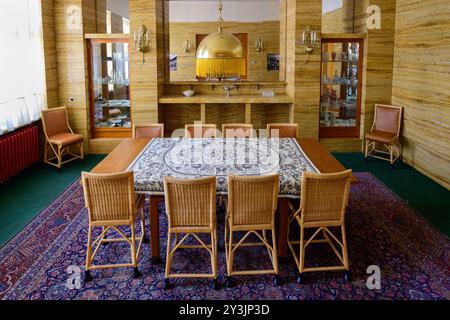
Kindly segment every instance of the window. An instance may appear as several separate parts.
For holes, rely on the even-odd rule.
[[[40,1],[34,0],[1,0],[0,5],[0,41],[1,45],[0,56],[0,133],[14,129],[39,119],[44,104],[45,72],[43,48],[41,12]]]

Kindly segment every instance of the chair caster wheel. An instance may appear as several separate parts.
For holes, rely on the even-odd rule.
[[[364,160],[367,164],[369,161],[368,156],[367,158],[366,156]]]
[[[57,174],[60,174],[64,171],[60,168],[57,169]]]
[[[349,270],[348,272],[347,270],[344,274],[344,280],[347,282],[351,281],[351,278]]]
[[[394,169],[394,164],[390,164],[390,169]]]
[[[169,279],[165,279],[164,282],[164,290],[168,290],[171,289],[171,284]]]
[[[149,238],[145,235],[142,240],[142,243],[146,244],[149,243]]]
[[[226,279],[226,280],[225,284],[227,288],[231,288],[235,285],[234,284],[231,277],[228,276]]]
[[[282,284],[281,277],[278,275],[276,275],[273,280],[273,284],[276,286],[280,286]]]
[[[137,267],[135,269],[134,267],[133,274],[133,278],[136,279],[140,277],[141,277],[142,274],[141,273]]]
[[[217,279],[213,279],[212,284],[212,288],[215,290],[220,290],[220,284],[218,280]]]
[[[102,247],[103,246],[106,246],[110,243],[108,242],[101,242]]]
[[[86,270],[85,273],[85,282],[89,282],[93,280],[92,276],[89,270]]]
[[[297,277],[296,282],[299,284],[303,284],[305,280],[303,275],[299,273]]]

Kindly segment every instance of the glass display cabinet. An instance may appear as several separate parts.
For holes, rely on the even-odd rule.
[[[90,89],[90,114],[91,134],[93,138],[118,138],[131,137],[131,116],[130,93],[130,77],[129,48],[128,37],[124,38],[92,39],[88,39],[88,49],[90,53],[89,65]]]
[[[333,39],[323,38],[322,43],[321,80],[320,121],[319,134],[321,138],[336,138],[341,137],[358,138],[360,133],[361,89],[363,62],[363,39]]]

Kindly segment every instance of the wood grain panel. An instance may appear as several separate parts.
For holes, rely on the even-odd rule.
[[[403,136],[403,159],[428,176],[448,189],[450,188],[450,65],[450,39],[449,35],[450,25],[450,7],[448,1],[444,0],[417,1],[405,0],[397,0],[395,48],[394,70],[392,96],[392,103],[404,107]]]
[[[163,120],[165,127],[165,132],[166,136],[171,136],[174,130],[179,129],[184,130],[185,124],[192,124],[196,121],[201,121],[200,104],[168,104],[159,106],[164,110],[164,116]]]
[[[46,91],[47,108],[59,107],[59,100],[57,68],[56,36],[55,31],[54,6],[54,0],[41,0],[42,23],[45,69]]]
[[[132,37],[133,33],[142,25],[147,26],[151,40],[151,49],[145,55],[145,64],[143,61],[142,53],[136,51],[132,43],[130,50],[131,88],[131,93],[132,119],[133,123],[158,122],[158,118],[161,114],[158,110],[158,96],[163,91],[164,73],[164,45],[163,41],[164,37],[164,10],[163,1],[153,0],[129,0],[129,7],[131,30],[130,41],[133,43]]]
[[[69,121],[74,131],[83,135],[85,141],[84,146],[87,153],[89,152],[88,145],[89,132],[88,99],[88,86],[86,81],[87,77],[86,51],[84,37],[83,10],[83,1],[79,0],[54,0],[54,7],[55,27],[56,37],[58,92],[58,104],[67,106],[69,114]],[[86,7],[89,3],[87,1],[84,4]]]
[[[378,5],[381,10],[381,29],[368,30],[364,51],[364,63],[363,84],[361,117],[361,138],[366,132],[370,130],[373,122],[375,104],[390,104],[392,96],[392,80],[394,49],[395,27],[396,0],[370,0],[369,5]]]
[[[319,38],[315,49],[309,56],[309,62],[302,46],[297,43],[305,27],[309,25],[315,30],[321,30],[322,22],[322,1],[304,0],[287,0],[287,27],[286,68],[287,92],[294,100],[293,121],[299,125],[299,138],[313,138],[318,139],[319,123],[320,79],[321,44],[320,37],[320,31],[318,34]]]

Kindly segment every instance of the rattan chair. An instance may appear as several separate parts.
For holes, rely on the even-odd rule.
[[[147,124],[133,124],[133,138],[163,138],[164,136],[164,124],[154,123],[149,123]]]
[[[401,153],[400,134],[402,114],[402,107],[376,104],[375,109],[374,122],[370,132],[365,135],[365,156],[366,162],[370,156],[371,157],[387,161],[389,161],[391,168],[393,167],[395,162],[401,157]],[[389,155],[389,159],[381,155]],[[382,149],[376,147],[381,145]]]
[[[296,138],[298,134],[298,124],[290,123],[269,123],[271,124],[267,124],[267,130],[269,138]]]
[[[296,211],[292,211],[289,220],[289,227],[294,223],[298,224],[300,228],[300,241],[295,241],[290,239],[289,230],[288,231],[288,244],[298,268],[298,275],[297,282],[302,284],[304,272],[340,270],[345,270],[344,279],[349,280],[349,266],[345,228],[345,213],[348,201],[352,170],[348,170],[340,173],[324,174],[319,174],[308,172],[304,172],[302,177],[300,208]],[[305,267],[305,252],[308,245],[316,243],[328,243],[335,254],[342,264],[335,266]],[[313,235],[305,240],[305,229],[313,229]],[[330,230],[330,228],[340,228],[340,237]],[[341,252],[336,248],[335,244],[338,244]],[[298,250],[294,249],[296,245],[300,246]],[[317,239],[320,234],[322,237]]]
[[[277,202],[279,187],[279,175],[261,176],[255,176],[251,177],[230,175],[228,179],[228,193],[227,214],[225,224],[225,246],[227,269],[227,277],[226,284],[229,288],[233,285],[231,277],[235,275],[243,275],[274,274],[274,284],[278,286],[281,282],[279,276],[277,250],[275,234],[275,212],[277,208]],[[233,260],[235,253],[238,248],[251,246],[265,246],[272,263],[273,269],[267,270],[245,270],[235,271],[233,268]],[[245,234],[236,244],[232,239],[236,232],[245,232]],[[255,235],[259,242],[244,242],[251,235]],[[267,231],[271,232],[272,246],[267,235]]]
[[[212,124],[206,124],[196,123],[194,124],[189,124],[185,125],[185,138],[215,138],[217,135],[216,130],[217,132],[216,125]]]
[[[128,172],[109,174],[95,174],[82,172],[82,181],[84,190],[85,204],[88,209],[89,217],[88,237],[86,263],[85,280],[88,281],[93,280],[89,270],[104,268],[134,267],[134,278],[139,277],[138,260],[142,243],[148,242],[145,232],[144,201],[144,197],[140,196],[136,197],[134,190],[134,177],[132,172]],[[131,248],[131,263],[127,263],[100,265],[93,265],[93,260],[101,245],[120,241],[127,242]],[[138,215],[140,219],[141,234],[138,238],[135,233],[135,223]],[[100,235],[92,242],[93,228],[102,228]],[[131,230],[131,236],[127,236],[123,231],[118,228],[121,226],[128,226]],[[113,230],[121,237],[115,238],[108,238],[107,234],[109,230]],[[138,245],[136,249],[136,241],[138,241]]]
[[[67,110],[65,106],[62,107],[54,108],[41,111],[43,129],[46,141],[45,143],[44,158],[44,162],[58,168],[58,172],[61,172],[62,165],[68,162],[78,159],[84,159],[83,144],[83,136],[79,134],[75,134],[69,125]],[[69,148],[74,145],[77,145],[79,149],[79,154],[72,153]],[[69,159],[63,161],[63,155],[71,155]],[[49,151],[52,151],[53,156],[49,156]]]
[[[168,219],[168,235],[166,259],[165,281],[164,286],[166,290],[171,288],[170,278],[213,278],[213,288],[218,290],[219,286],[217,279],[217,237],[216,214],[216,178],[212,177],[196,179],[177,179],[170,177],[164,177],[164,184],[166,211]],[[207,250],[211,257],[211,273],[171,273],[171,268],[174,255],[176,250],[181,249],[200,249],[198,248]],[[198,236],[201,234],[209,234],[212,242],[208,244]],[[186,241],[191,237],[199,244],[186,244]]]
[[[250,124],[223,124],[222,127],[222,134],[223,138],[252,138],[253,136],[253,126]]]

